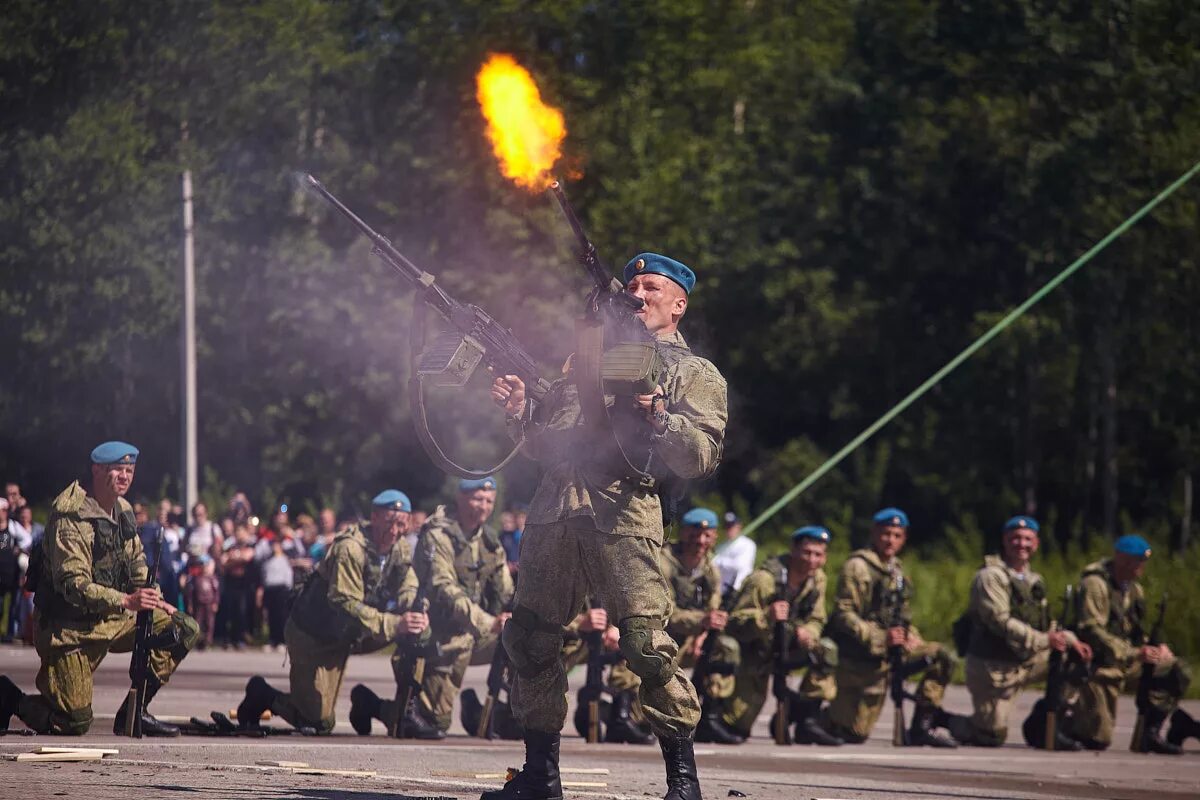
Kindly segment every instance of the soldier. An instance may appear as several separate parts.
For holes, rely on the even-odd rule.
[[[39,734],[83,735],[92,723],[93,673],[109,652],[126,653],[134,649],[137,611],[152,611],[152,631],[157,637],[174,625],[174,645],[151,652],[146,704],[155,696],[199,638],[199,628],[190,617],[167,604],[157,589],[147,587],[149,572],[130,504],[124,499],[134,477],[138,448],[113,440],[96,447],[91,454],[91,485],[86,492],[76,480],[55,499],[39,558],[31,565],[30,576],[37,586],[38,629],[35,642],[41,665],[35,681],[41,695],[24,695],[8,678],[0,675],[0,729],[6,729],[13,713]],[[178,736],[178,727],[158,721],[147,711],[142,714],[142,732],[149,736]],[[125,731],[126,704],[116,714],[114,734]]]
[[[1136,689],[1143,664],[1154,664],[1149,706],[1146,710],[1144,744],[1148,752],[1177,755],[1182,752],[1178,744],[1187,735],[1196,735],[1195,727],[1187,732],[1190,716],[1172,717],[1172,729],[1164,742],[1161,732],[1163,722],[1171,716],[1190,681],[1190,672],[1166,644],[1153,645],[1143,642],[1143,628],[1146,624],[1144,591],[1138,580],[1143,574],[1152,548],[1142,536],[1126,535],[1117,540],[1113,557],[1085,566],[1078,588],[1076,633],[1093,649],[1095,672],[1081,691],[1075,713],[1067,723],[1071,735],[1090,749],[1104,750],[1112,743],[1118,697],[1123,686]]]
[[[740,736],[747,737],[766,699],[775,655],[772,650],[775,623],[785,622],[803,665],[808,667],[798,694],[792,702],[791,714],[795,719],[795,743],[837,746],[845,742],[825,731],[819,720],[822,701],[832,700],[836,692],[832,670],[836,663],[836,645],[821,636],[826,620],[826,577],[824,571],[831,534],[825,527],[807,525],[793,532],[790,553],[770,560],[747,578],[730,617],[728,629],[741,645],[742,657],[736,676],[735,694],[724,713],[724,721]]]
[[[847,742],[860,743],[866,740],[886,702],[890,669],[888,648],[902,646],[906,654],[904,670],[907,675],[923,670],[909,736],[910,744],[940,747],[956,747],[953,738],[933,729],[946,721],[940,706],[954,666],[951,655],[941,644],[924,641],[911,623],[910,605],[911,583],[904,577],[898,554],[906,541],[909,519],[901,509],[885,508],[874,515],[870,546],[852,553],[839,573],[834,609],[826,632],[838,646],[837,693],[827,712],[827,729]],[[895,598],[898,589],[903,597]]]
[[[520,582],[513,617],[504,630],[504,643],[517,669],[513,705],[526,730],[525,767],[501,790],[484,793],[483,800],[558,798],[562,793],[558,770],[559,738],[566,712],[566,677],[561,660],[563,626],[577,614],[587,594],[601,597],[620,631],[620,649],[641,681],[638,698],[662,749],[667,770],[668,800],[689,800],[701,797],[691,737],[701,714],[696,691],[676,663],[677,645],[663,629],[670,610],[671,592],[660,570],[663,524],[662,479],[686,480],[711,476],[720,460],[727,416],[727,391],[724,379],[711,363],[692,354],[678,330],[696,276],[687,266],[663,256],[644,252],[624,266],[625,290],[645,303],[637,313],[667,363],[660,385],[651,394],[613,399],[615,420],[649,441],[651,480],[631,473],[611,433],[583,415],[581,402],[593,406],[588,358],[553,385],[544,403],[530,413],[526,407],[524,382],[508,374],[493,383],[492,398],[506,410],[514,436],[526,440],[528,454],[544,463],[545,471],[531,506],[522,542],[521,569],[526,578]]]
[[[451,724],[454,701],[460,689],[468,666],[490,663],[502,629],[508,617],[514,589],[504,550],[497,533],[485,524],[495,507],[496,483],[492,477],[477,480],[463,480],[459,483],[455,518],[449,518],[441,506],[426,522],[417,541],[420,551],[431,546],[434,554],[431,565],[419,563],[417,572],[429,595],[432,635],[438,651],[427,659],[417,707],[422,718],[443,733]]]
[[[350,654],[374,652],[406,635],[420,635],[428,629],[428,615],[410,609],[418,586],[409,551],[398,538],[408,526],[411,503],[406,494],[388,489],[373,498],[370,523],[350,526],[337,534],[326,555],[307,578],[294,603],[285,626],[284,637],[290,660],[289,680],[290,695],[271,687],[261,675],[250,678],[244,698],[237,709],[239,727],[246,729],[258,728],[261,715],[267,709],[297,728],[309,728],[322,735],[331,732],[336,722],[335,705]],[[359,734],[369,733],[372,717],[388,723],[406,713],[359,684],[352,692],[351,724]],[[430,736],[410,712],[401,722],[407,735],[425,739]]]
[[[1047,678],[1051,649],[1062,653],[1072,649],[1084,662],[1091,659],[1091,648],[1068,630],[1045,630],[1047,592],[1042,576],[1030,569],[1030,560],[1039,547],[1039,523],[1030,516],[1016,516],[1004,523],[1001,556],[987,556],[972,582],[967,617],[971,625],[966,660],[966,680],[974,708],[973,716],[949,714],[947,727],[960,743],[998,748],[1007,738],[1008,720],[1015,697],[1022,688]],[[1083,750],[1083,746],[1056,726],[1055,750]]]

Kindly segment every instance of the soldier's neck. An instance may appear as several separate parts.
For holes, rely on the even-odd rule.
[[[465,520],[460,517],[456,520],[458,523],[460,528],[464,534],[469,536],[477,530],[481,528],[483,523],[476,523],[472,520]]]
[[[115,519],[118,495],[106,485],[101,485],[93,484],[89,493],[90,495],[102,509]]]

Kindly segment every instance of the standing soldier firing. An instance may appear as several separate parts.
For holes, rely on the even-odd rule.
[[[1074,651],[1084,662],[1091,659],[1092,649],[1067,630],[1045,630],[1047,591],[1043,577],[1030,568],[1031,559],[1039,545],[1039,523],[1030,516],[1016,516],[1004,523],[1001,556],[987,556],[972,582],[967,616],[971,625],[966,660],[966,680],[974,708],[972,716],[948,715],[948,728],[960,743],[986,747],[1000,747],[1007,738],[1008,718],[1019,690],[1048,677],[1051,651]],[[1054,750],[1082,750],[1081,745],[1056,727]]]
[[[30,576],[37,582],[35,600],[39,616],[35,644],[41,663],[35,682],[41,695],[25,695],[5,676],[0,676],[0,730],[5,730],[14,714],[39,734],[84,735],[93,721],[93,673],[109,652],[126,653],[134,649],[137,611],[151,611],[153,639],[173,641],[169,646],[151,650],[145,700],[147,706],[199,638],[199,628],[193,619],[164,601],[157,588],[148,588],[149,571],[130,504],[124,499],[133,481],[139,449],[115,440],[96,447],[91,454],[91,483],[87,492],[75,481],[56,498],[43,540],[43,556],[30,566]],[[179,728],[156,720],[147,710],[141,716],[141,731],[148,736],[179,736]],[[114,733],[124,733],[128,699],[115,716]]]
[[[459,482],[455,518],[449,518],[441,506],[426,522],[418,540],[418,551],[434,550],[431,564],[419,560],[417,574],[429,594],[432,631],[437,653],[427,658],[421,691],[416,703],[423,723],[435,726],[441,736],[451,725],[453,708],[468,666],[490,663],[510,608],[514,589],[503,546],[496,531],[485,524],[494,510],[497,484],[492,477]]]
[[[901,669],[903,676],[924,672],[916,693],[916,706],[908,736],[908,744],[952,748],[957,743],[948,735],[933,729],[946,721],[941,705],[953,669],[952,655],[939,643],[924,641],[911,623],[911,584],[904,575],[898,554],[906,542],[909,519],[899,508],[884,508],[874,515],[869,547],[852,552],[839,574],[834,610],[826,631],[838,645],[839,657],[836,673],[837,693],[828,710],[828,726],[832,733],[848,742],[861,743],[869,736],[888,698],[888,682],[891,671],[889,648],[902,648]]]
[[[1093,649],[1095,672],[1081,691],[1075,714],[1067,723],[1070,734],[1090,749],[1104,750],[1112,743],[1118,697],[1123,687],[1137,688],[1144,665],[1152,665],[1148,695],[1148,708],[1138,710],[1145,715],[1140,751],[1176,755],[1182,752],[1179,745],[1186,737],[1198,735],[1196,723],[1185,713],[1174,716],[1168,738],[1164,741],[1160,728],[1176,708],[1191,681],[1187,666],[1177,659],[1167,644],[1146,641],[1145,634],[1151,621],[1147,619],[1145,593],[1138,580],[1144,573],[1151,551],[1149,543],[1139,535],[1125,535],[1116,540],[1114,556],[1084,567],[1078,588],[1076,633]]]
[[[330,733],[336,724],[335,706],[350,654],[374,652],[407,635],[420,635],[428,630],[428,615],[410,610],[419,586],[408,549],[398,538],[407,528],[412,507],[408,496],[396,490],[386,490],[373,498],[370,523],[352,525],[336,535],[328,551],[306,581],[291,610],[284,632],[290,662],[288,694],[271,687],[261,675],[250,678],[245,695],[237,710],[239,728],[257,728],[262,713],[268,710],[297,728],[310,728],[321,734]],[[364,687],[356,686],[352,696],[351,722],[358,733],[369,733],[372,717],[388,723],[406,713],[389,700],[384,702]],[[420,736],[409,717],[402,720],[408,736]]]
[[[522,544],[520,580],[513,615],[502,636],[517,671],[512,705],[526,731],[525,767],[501,789],[484,793],[483,800],[556,800],[563,795],[559,775],[559,739],[566,713],[566,676],[562,663],[563,626],[575,617],[589,594],[603,598],[608,615],[620,630],[620,649],[641,681],[639,699],[665,759],[669,800],[696,800],[701,797],[691,737],[701,714],[696,691],[677,663],[678,644],[663,629],[671,607],[671,590],[661,572],[659,558],[663,540],[662,479],[693,479],[711,476],[720,460],[727,416],[726,381],[711,363],[692,354],[678,328],[696,278],[689,267],[661,255],[642,253],[624,267],[625,290],[645,303],[636,313],[668,364],[656,391],[633,398],[617,397],[612,412],[627,414],[650,443],[652,482],[630,472],[610,432],[582,416],[580,396],[587,382],[571,372],[553,385],[545,402],[529,415],[523,382],[511,374],[497,378],[492,389],[493,400],[505,408],[514,434],[527,440],[527,452],[546,468],[531,505]]]
[[[836,662],[836,647],[831,640],[821,638],[826,619],[826,577],[824,571],[831,534],[825,527],[807,526],[793,531],[790,552],[771,559],[747,578],[731,614],[728,629],[741,645],[742,661],[737,673],[734,695],[725,712],[724,721],[740,736],[746,738],[766,699],[773,668],[773,632],[777,623],[783,622],[795,646],[788,649],[800,658],[792,667],[809,666],[797,695],[793,701],[796,743],[836,746],[844,742],[825,730],[819,721],[821,702],[832,700],[837,691],[832,672]]]

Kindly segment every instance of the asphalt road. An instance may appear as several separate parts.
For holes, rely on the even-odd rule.
[[[12,735],[0,738],[0,754],[27,752],[39,745],[94,745],[121,750],[100,763],[34,764],[0,761],[0,797],[16,799],[66,797],[93,800],[140,800],[148,797],[278,800],[367,800],[412,797],[475,798],[481,789],[497,786],[499,778],[475,778],[520,766],[523,752],[520,742],[486,742],[466,736],[457,721],[446,741],[420,744],[387,739],[379,723],[372,738],[354,736],[347,719],[350,687],[361,681],[382,694],[393,691],[387,658],[376,656],[352,657],[338,709],[340,721],[332,737],[274,736],[262,739],[193,737],[133,740],[111,734],[111,720],[128,687],[128,656],[111,655],[96,675],[95,723],[92,732],[77,740]],[[839,748],[779,747],[771,742],[767,728],[770,700],[750,742],[736,747],[698,745],[697,757],[705,798],[726,798],[735,790],[754,800],[882,798],[1004,800],[1011,798],[1116,798],[1124,800],[1200,799],[1200,745],[1190,740],[1187,754],[1178,758],[1132,754],[1126,748],[1133,716],[1132,700],[1122,697],[1115,749],[1105,753],[1045,753],[1022,746],[1018,726],[1035,697],[1029,692],[1021,700],[1007,746],[997,749],[962,748],[952,751],[892,748],[889,711],[866,744]],[[257,673],[284,689],[287,675],[282,653],[213,651],[192,654],[152,706],[157,715],[193,716],[236,707],[248,676]],[[660,798],[666,787],[656,746],[590,745],[572,736],[563,738],[562,765],[565,770],[608,769],[608,775],[570,773],[564,779],[608,783],[605,788],[567,789],[566,797]],[[0,646],[0,671],[32,690],[38,662],[32,648]],[[301,761],[320,768],[377,771],[374,777],[296,774],[282,768],[259,766],[259,761]],[[946,702],[951,711],[970,709],[966,691],[953,686]],[[482,689],[486,668],[471,668],[465,685]],[[573,688],[582,681],[582,668],[571,675]],[[1200,703],[1190,702],[1189,711],[1200,717]]]

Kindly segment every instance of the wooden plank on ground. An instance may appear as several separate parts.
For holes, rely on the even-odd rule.
[[[305,767],[303,768],[292,768],[293,774],[314,775],[328,775],[354,777],[374,777],[378,772],[371,770],[326,769],[322,768]]]
[[[10,760],[21,762],[69,762],[102,760],[104,756],[101,752],[78,751],[69,753],[22,753],[6,757]]]
[[[97,752],[106,755],[117,755],[120,751],[114,748],[103,748],[83,746],[40,746],[32,752],[40,754],[54,753]]]

